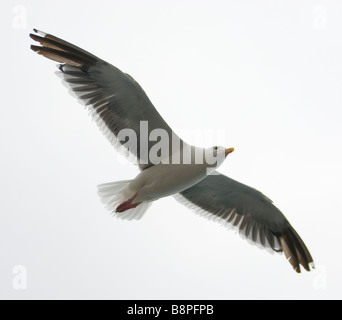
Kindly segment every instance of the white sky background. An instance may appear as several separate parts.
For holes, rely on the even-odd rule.
[[[19,299],[30,298],[179,299],[278,299],[314,299],[341,298],[341,240],[342,205],[341,198],[342,128],[341,124],[342,78],[342,1],[63,1],[30,1],[2,2],[0,6],[2,35],[1,70],[2,105],[0,109],[0,191],[0,298]],[[306,243],[316,262],[318,271],[297,275],[283,256],[258,249],[216,223],[205,220],[170,198],[155,202],[141,221],[127,221],[112,218],[103,207],[96,193],[97,184],[134,178],[139,169],[122,160],[102,135],[85,110],[71,97],[55,75],[55,63],[33,53],[28,47],[32,42],[27,35],[33,27],[65,39],[97,55],[130,74],[139,82],[166,121],[188,142],[208,146],[217,144],[236,148],[220,169],[222,173],[260,190],[275,202]],[[15,266],[24,266],[27,277],[26,290],[16,290]]]

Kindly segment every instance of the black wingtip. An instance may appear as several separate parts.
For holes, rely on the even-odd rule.
[[[293,268],[297,273],[301,273],[301,265],[306,271],[310,272],[311,270],[310,268],[313,264],[313,259],[307,248],[302,240],[296,232],[292,227],[286,229],[280,237],[280,242],[286,257],[288,261],[289,261]]]
[[[31,50],[35,51],[33,52],[38,52],[39,51],[41,47],[40,46],[32,45],[30,46]]]
[[[29,35],[31,39],[35,40],[33,41],[38,41],[39,36],[35,35],[37,34],[30,33]]]

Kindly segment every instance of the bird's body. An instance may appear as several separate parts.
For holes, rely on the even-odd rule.
[[[185,164],[186,168],[182,167],[182,165],[174,164],[158,164],[147,169],[138,174],[136,178],[127,186],[130,191],[130,195],[127,195],[129,199],[131,195],[137,193],[136,202],[148,201],[149,202],[157,200],[161,198],[175,194],[187,189],[199,182],[206,177],[206,170],[207,166],[204,164]]]
[[[313,264],[313,260],[304,243],[279,209],[274,206],[271,200],[256,190],[218,173],[216,169],[233,150],[220,147],[204,149],[187,144],[176,135],[157,111],[142,88],[132,77],[90,53],[70,43],[51,35],[34,29],[36,34],[30,34],[31,38],[41,44],[41,46],[30,46],[32,50],[50,59],[61,63],[58,67],[60,75],[72,94],[88,107],[91,115],[99,127],[112,144],[134,158],[141,171],[134,179],[103,184],[99,186],[99,194],[106,207],[119,217],[126,219],[140,219],[151,203],[161,198],[173,195],[185,205],[237,227],[242,235],[254,242],[278,252],[283,252],[295,270],[300,273],[300,264],[308,271]]]
[[[191,147],[189,161],[185,161],[184,157],[173,157],[181,160],[176,163],[172,163],[172,153],[169,157],[167,163],[160,163],[149,167],[141,171],[133,180],[127,181],[123,181],[121,191],[117,191],[118,182],[114,183],[115,189],[110,191],[110,195],[115,192],[116,198],[116,202],[110,202],[109,207],[117,207],[116,211],[123,212],[127,210],[135,208],[142,203],[149,203],[164,197],[170,196],[181,192],[191,187],[207,177],[207,175],[221,164],[228,153],[232,152],[232,149],[225,149],[221,147],[214,147],[218,150]],[[206,159],[211,152],[215,155],[221,154],[221,157],[217,157],[217,161],[214,168]],[[108,200],[106,196],[102,197],[100,185],[100,195],[108,206]],[[108,191],[108,184],[106,184],[106,190]],[[109,195],[107,191],[104,195]],[[120,207],[120,203],[124,205]],[[112,200],[111,196],[109,199]]]

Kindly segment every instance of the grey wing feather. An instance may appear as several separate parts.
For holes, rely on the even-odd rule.
[[[300,273],[300,264],[308,271],[313,264],[313,260],[309,252],[304,243],[285,217],[278,208],[273,205],[272,201],[257,190],[240,183],[221,174],[217,174],[208,176],[200,182],[188,189],[180,193],[182,202],[192,207],[233,225],[238,227],[240,234],[244,235],[246,238],[258,243],[265,247],[269,247],[278,252],[284,252],[288,260],[296,271]]]
[[[36,34],[30,34],[31,38],[41,44],[41,46],[31,46],[32,50],[52,60],[62,63],[58,66],[60,75],[73,94],[84,104],[88,107],[92,116],[100,128],[114,146],[124,151],[128,157],[133,155],[135,162],[139,164],[141,170],[153,165],[146,152],[143,156],[140,148],[140,143],[135,144],[135,148],[128,148],[127,140],[118,140],[118,134],[123,129],[130,129],[134,131],[138,142],[140,141],[140,121],[148,121],[148,127],[146,131],[147,138],[153,129],[163,129],[168,133],[169,141],[165,141],[171,154],[171,141],[173,132],[155,108],[140,85],[130,76],[124,73],[117,68],[86,51],[54,36],[35,30]],[[157,142],[148,140],[147,151]]]

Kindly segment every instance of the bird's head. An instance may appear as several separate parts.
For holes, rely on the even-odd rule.
[[[234,151],[234,148],[227,148],[229,149],[219,146],[215,146],[205,150],[205,160],[206,164],[213,168],[214,167],[216,168],[222,164],[227,156]]]
[[[234,151],[234,148],[227,148],[229,149],[219,146],[215,146],[213,147],[212,148],[214,157],[221,157],[225,158],[231,153]]]

